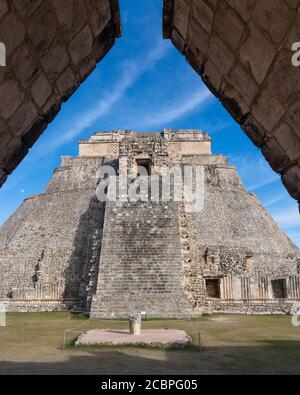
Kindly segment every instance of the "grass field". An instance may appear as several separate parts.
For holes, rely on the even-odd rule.
[[[121,347],[117,348],[74,348],[71,344],[79,334],[89,328],[101,328],[122,329],[127,327],[127,322],[115,321],[92,321],[75,318],[70,319],[67,313],[38,313],[34,314],[8,314],[6,327],[0,327],[0,374],[300,374],[300,328],[294,328],[291,323],[291,318],[278,316],[268,317],[240,316],[213,316],[193,321],[157,320],[143,322],[143,328],[172,328],[183,329],[193,336],[194,347],[184,351]],[[67,333],[67,348],[63,350],[63,340],[64,330],[74,328],[79,332]],[[201,349],[198,344],[198,333],[201,333]]]

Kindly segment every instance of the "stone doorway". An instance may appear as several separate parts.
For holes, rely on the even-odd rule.
[[[209,298],[220,299],[221,295],[220,294],[220,279],[206,279],[206,289],[207,295]]]
[[[287,293],[286,280],[284,279],[279,279],[275,280],[272,280],[272,289],[273,297],[277,299],[283,299],[287,298]]]
[[[149,159],[138,159],[136,160],[137,170],[137,176],[146,176],[146,175],[150,176],[151,174],[151,160]]]

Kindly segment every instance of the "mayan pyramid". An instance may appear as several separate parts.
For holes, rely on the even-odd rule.
[[[160,133],[138,133],[130,131],[96,132],[89,140],[79,142],[79,157],[62,157],[61,164],[55,171],[44,193],[29,197],[0,229],[0,300],[6,302],[10,311],[47,311],[70,308],[90,313],[92,317],[124,317],[131,313],[143,311],[154,317],[176,317],[199,314],[204,310],[223,312],[262,313],[288,313],[294,303],[300,301],[300,252],[268,214],[256,196],[245,189],[234,167],[230,166],[225,156],[211,154],[211,141],[208,135],[199,131],[175,130],[167,129]],[[161,181],[173,166],[182,171],[182,179],[186,167],[194,174],[201,168],[203,196],[198,210],[190,210],[188,202],[174,198],[178,186],[172,177],[170,184],[172,192],[169,200],[151,199],[151,177],[158,179],[158,193],[161,193]],[[123,191],[138,180],[147,181],[146,193],[135,201],[124,200]],[[106,199],[99,199],[97,191],[106,183]],[[108,177],[101,172],[104,166],[111,168],[114,173]],[[148,172],[148,177],[139,174],[140,167]],[[126,184],[121,183],[126,175]]]

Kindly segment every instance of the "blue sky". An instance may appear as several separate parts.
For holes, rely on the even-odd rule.
[[[4,223],[27,196],[42,193],[55,168],[59,166],[61,155],[77,155],[78,149],[77,140],[89,138],[93,132],[103,130],[126,129],[160,131],[165,128],[202,129],[213,137],[213,153],[228,155],[231,164],[236,166],[247,188],[257,195],[267,209],[295,243],[300,247],[300,219],[296,202],[288,195],[279,178],[269,167],[259,151],[244,134],[218,101],[207,90],[199,77],[187,63],[184,58],[172,45],[170,41],[162,39],[162,0],[121,0],[123,35],[90,77],[69,100],[56,118],[0,191],[0,224]]]

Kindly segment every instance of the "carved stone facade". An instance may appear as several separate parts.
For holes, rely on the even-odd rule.
[[[292,45],[300,40],[300,0],[275,0],[164,0],[164,36],[171,39],[173,43],[202,78],[204,82],[230,113],[253,142],[259,147],[273,169],[282,176],[282,180],[292,197],[300,202],[300,135],[299,131],[300,113],[300,86],[299,69],[292,64]]]
[[[273,169],[282,176],[282,181],[293,198],[300,202],[300,137],[299,133],[300,105],[300,86],[299,69],[292,64],[292,45],[300,40],[300,0],[294,0],[164,0],[164,36],[171,39],[176,47],[201,76],[206,84],[221,101],[249,137],[261,150]],[[4,183],[8,175],[13,171],[58,112],[61,106],[95,68],[97,62],[103,58],[121,32],[120,12],[118,0],[10,0],[0,0],[0,39],[7,47],[7,67],[0,67],[0,94],[1,98],[0,119],[0,186]],[[176,145],[169,149],[176,151]]]
[[[28,151],[60,110],[62,103],[66,101],[89,75],[114,44],[116,37],[120,36],[121,32],[118,0],[9,0],[0,0],[0,42],[5,43],[7,56],[6,67],[0,67],[0,95],[1,99],[0,112],[0,186],[4,183],[7,177],[25,156]]]
[[[0,229],[0,299],[8,301],[10,311],[41,311],[68,308],[74,308],[90,312],[93,317],[116,317],[139,311],[147,311],[148,315],[157,317],[197,315],[204,311],[256,313],[288,313],[294,303],[300,301],[300,252],[280,229],[262,206],[256,196],[246,191],[234,167],[229,166],[224,155],[211,155],[211,142],[208,135],[199,131],[173,130],[168,129],[161,133],[136,133],[128,131],[119,131],[94,134],[89,141],[80,142],[78,158],[63,157],[61,167],[55,171],[45,193],[29,198]],[[174,198],[187,168],[196,174],[198,168],[203,169],[202,187],[204,192],[203,209],[190,211],[190,202]],[[179,173],[172,173],[170,199],[161,199],[162,180],[175,166]],[[123,192],[135,186],[138,180],[143,183],[138,188],[138,200],[129,200]],[[153,198],[153,179],[158,180],[159,200]],[[107,189],[106,198],[101,202],[95,195],[101,189]],[[109,166],[114,172],[108,177],[100,171]],[[141,176],[141,167],[151,173],[151,179]],[[127,175],[126,184],[121,180]]]

